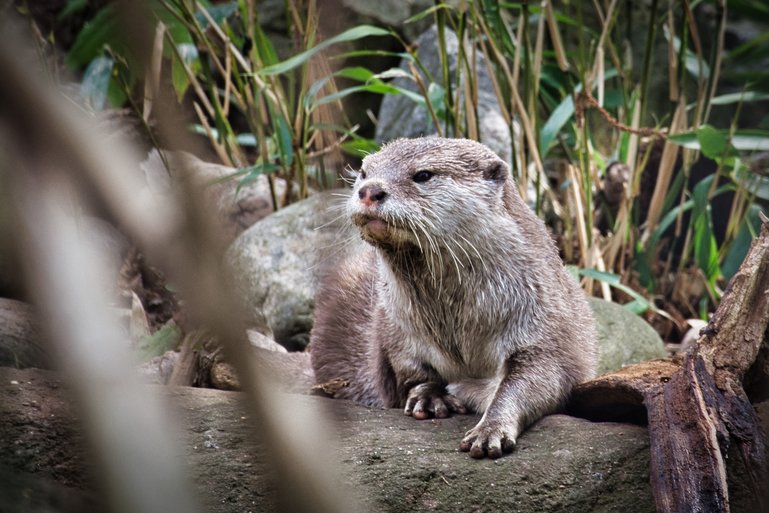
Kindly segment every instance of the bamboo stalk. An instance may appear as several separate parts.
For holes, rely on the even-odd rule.
[[[142,114],[143,122],[148,124],[152,109],[152,105],[159,91],[161,66],[162,62],[163,48],[163,42],[165,30],[165,25],[160,21],[156,26],[151,62],[145,74],[145,82]]]
[[[724,0],[716,0],[717,9],[720,14],[718,21],[718,26],[716,44],[714,51],[714,57],[711,63],[710,70],[710,87],[706,98],[707,104],[703,118],[706,123],[709,118],[712,105],[711,100],[716,94],[718,83],[720,77],[727,24],[727,2]]]
[[[567,71],[570,67],[563,44],[560,32],[554,12],[551,0],[543,0],[542,4],[545,14],[554,51],[559,68],[563,71]]]
[[[672,101],[678,101],[679,96],[678,81],[678,61],[676,55],[674,44],[674,39],[671,35],[675,33],[674,17],[672,7],[670,5],[668,9],[667,22],[668,31],[671,36],[668,40],[667,48],[668,50],[668,71],[669,99]]]
[[[662,214],[662,209],[665,196],[667,193],[672,178],[676,160],[679,150],[679,146],[669,141],[665,141],[662,154],[657,179],[648,212],[646,227],[641,241],[645,243],[651,235],[658,223]],[[670,125],[669,133],[672,134],[678,133],[683,128],[686,121],[686,107],[685,96],[682,95],[679,102]]]
[[[579,174],[573,165],[568,165],[568,174],[572,183],[570,188],[572,192],[572,198],[574,202],[578,241],[580,249],[582,266],[588,268],[592,267],[591,249],[585,219],[586,212],[584,206],[582,181]]]

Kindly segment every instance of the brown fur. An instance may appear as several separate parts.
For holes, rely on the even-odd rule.
[[[512,449],[524,427],[561,406],[574,385],[593,376],[597,359],[593,319],[584,294],[563,267],[547,229],[518,196],[506,164],[484,146],[471,140],[430,138],[396,140],[364,160],[346,210],[367,244],[360,244],[324,283],[316,299],[315,322],[311,338],[313,368],[319,383],[341,378],[350,384],[336,395],[375,407],[403,407],[406,413],[420,419],[469,410],[484,414],[477,426],[468,432],[459,447],[475,457],[496,457]]]

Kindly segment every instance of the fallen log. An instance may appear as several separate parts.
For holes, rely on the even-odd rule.
[[[763,218],[764,224],[737,274],[732,278],[717,310],[695,345],[683,358],[645,362],[578,386],[569,409],[571,413],[596,420],[648,420],[651,449],[651,484],[658,512],[730,512],[730,504],[725,459],[731,444],[735,445],[743,461],[759,511],[769,511],[769,444],[750,399],[765,400],[769,395],[769,330],[769,221]]]

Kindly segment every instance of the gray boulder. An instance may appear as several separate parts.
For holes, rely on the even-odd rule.
[[[591,298],[590,303],[596,319],[600,352],[598,375],[605,374],[619,369],[627,365],[664,357],[668,355],[661,337],[652,327],[641,318],[620,305],[597,298]]]
[[[343,202],[348,192],[330,191],[316,194],[308,199],[289,206],[256,223],[237,238],[227,252],[226,260],[234,275],[238,290],[249,312],[252,326],[258,331],[272,338],[289,349],[303,349],[309,341],[315,293],[319,278],[329,265],[333,265],[352,238],[357,236],[352,232],[343,210]]]
[[[344,7],[352,12],[361,22],[373,22],[378,25],[384,24],[397,29],[403,33],[407,40],[414,40],[431,22],[434,16],[428,16],[416,22],[404,23],[411,17],[433,6],[434,2],[430,0],[343,0]],[[447,0],[446,4],[455,6],[461,2],[457,0]]]
[[[414,101],[403,95],[385,95],[379,111],[375,137],[378,142],[384,142],[400,137],[414,137],[437,134],[437,132],[426,109],[417,106]],[[476,58],[475,66],[478,78],[478,115],[480,122],[480,140],[507,162],[512,163],[510,127],[500,113],[501,111],[487,68],[484,56],[479,52]],[[435,82],[443,86],[437,27],[432,26],[418,38],[416,44],[418,48],[418,57]],[[459,43],[456,34],[446,28],[446,48],[449,59],[450,80],[455,84]],[[404,78],[396,78],[393,83],[399,87],[417,92],[418,88],[414,81]],[[423,74],[422,78],[426,85],[431,82],[430,78]],[[408,62],[402,61],[401,68],[408,71]]]
[[[261,175],[253,182],[240,186],[240,178],[232,176],[240,170],[227,166],[206,162],[189,153],[181,151],[163,151],[168,170],[157,150],[152,150],[141,166],[149,189],[152,193],[162,195],[170,194],[178,181],[189,179],[205,189],[206,198],[211,206],[224,238],[229,242],[257,221],[274,212],[267,176]],[[285,191],[285,181],[281,179],[274,179],[276,195],[281,198]]]

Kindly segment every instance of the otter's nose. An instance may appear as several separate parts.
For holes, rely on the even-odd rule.
[[[387,196],[387,192],[379,186],[375,185],[367,185],[360,188],[358,193],[359,198],[364,205],[369,206],[374,204],[383,202]]]

